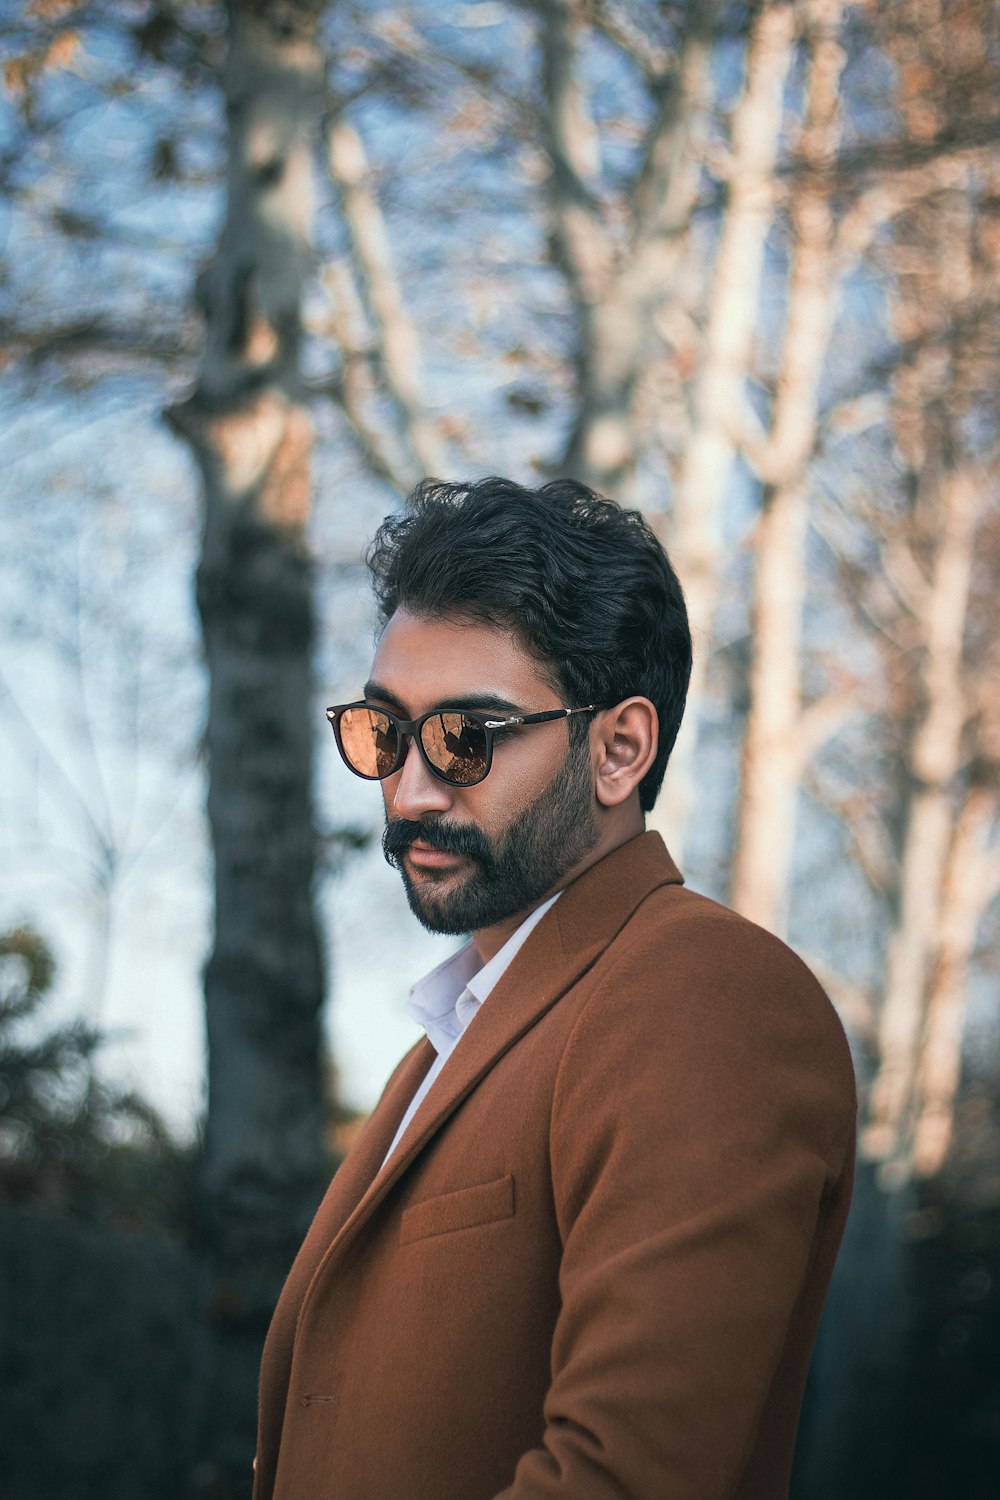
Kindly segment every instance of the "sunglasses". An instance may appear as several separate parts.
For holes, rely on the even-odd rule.
[[[361,702],[327,708],[326,713],[343,759],[350,770],[364,779],[381,780],[395,773],[404,761],[407,738],[414,742],[429,773],[450,786],[468,787],[480,783],[490,771],[495,737],[510,730],[595,711],[596,704],[581,708],[563,708],[539,713],[501,717],[470,711],[433,710],[413,720],[405,720],[390,711]]]

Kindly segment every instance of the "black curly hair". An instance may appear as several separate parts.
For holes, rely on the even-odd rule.
[[[466,484],[425,480],[414,490],[403,513],[386,518],[372,542],[367,560],[383,625],[401,605],[416,614],[466,617],[515,631],[568,704],[614,705],[632,694],[650,698],[659,716],[659,741],[656,759],[639,788],[643,811],[653,807],[681,721],[691,668],[691,638],[682,590],[668,558],[644,518],[572,480],[558,480],[534,490],[497,476]],[[587,734],[585,719],[569,720],[575,741]]]

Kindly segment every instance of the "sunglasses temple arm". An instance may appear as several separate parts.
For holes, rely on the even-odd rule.
[[[511,716],[498,720],[484,720],[484,727],[488,729],[495,729],[540,723],[568,717],[579,713],[594,712],[598,705],[588,705],[583,707],[573,708],[563,708],[534,714]]]

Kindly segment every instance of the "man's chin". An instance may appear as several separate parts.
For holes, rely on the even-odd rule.
[[[465,935],[470,930],[468,924],[454,914],[449,903],[436,901],[431,893],[424,889],[418,890],[408,881],[404,879],[404,887],[410,909],[419,922],[426,930],[441,935]]]
[[[464,888],[471,876],[463,872],[457,865],[445,867],[439,870],[414,869],[404,853],[400,870],[408,903],[413,914],[427,930],[444,935],[463,935],[470,930],[461,910],[468,904],[462,899]]]

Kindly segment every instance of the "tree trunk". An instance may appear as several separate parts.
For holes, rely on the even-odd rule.
[[[945,474],[932,502],[940,526],[923,623],[922,708],[910,745],[907,769],[911,783],[905,812],[896,915],[888,947],[885,988],[879,1023],[879,1069],[872,1089],[862,1144],[867,1157],[883,1162],[886,1180],[909,1172],[907,1114],[912,1105],[929,981],[939,939],[943,885],[953,826],[953,784],[961,763],[965,702],[962,681],[962,659],[975,536],[976,490],[970,474],[962,470]]]
[[[281,6],[231,0],[225,90],[230,135],[226,215],[216,257],[199,284],[207,323],[205,349],[197,389],[168,419],[192,447],[204,481],[204,536],[196,588],[210,682],[206,737],[209,773],[208,810],[215,865],[215,934],[205,976],[208,1053],[208,1105],[201,1170],[203,1238],[213,1284],[209,1310],[215,1341],[211,1397],[206,1403],[196,1493],[246,1494],[255,1443],[256,1366],[271,1307],[322,1188],[324,1108],[320,1022],[325,970],[314,910],[312,580],[303,534],[309,506],[312,427],[300,394],[298,367],[302,284],[310,263],[311,149],[321,72],[315,31],[320,7],[311,0],[289,0]]]
[[[818,715],[804,719],[801,700],[801,650],[802,614],[806,590],[807,468],[816,440],[819,388],[831,331],[834,300],[834,237],[830,173],[839,146],[839,82],[845,58],[838,37],[841,20],[841,0],[811,0],[806,9],[809,62],[805,119],[799,155],[800,178],[793,187],[790,208],[792,250],[785,338],[771,430],[759,463],[765,481],[758,527],[751,621],[750,703],[744,736],[738,828],[729,898],[735,909],[773,931],[784,932],[794,844],[799,785],[807,748],[806,723],[817,724]]]
[[[929,1178],[942,1169],[951,1143],[956,1099],[960,1083],[967,988],[981,920],[1000,890],[1000,855],[987,847],[998,817],[998,797],[995,785],[974,786],[966,797],[955,827],[944,880],[937,957],[927,997],[926,1015],[917,1062],[912,1157],[915,1174]]]
[[[663,833],[676,859],[682,857],[685,826],[694,802],[694,757],[705,692],[707,664],[722,568],[722,517],[746,400],[745,389],[757,317],[765,240],[772,220],[775,190],[773,177],[782,123],[785,82],[792,57],[796,17],[792,3],[764,3],[756,14],[747,46],[744,87],[732,118],[732,157],[728,177],[728,196],[707,304],[709,308],[702,359],[692,398],[692,423],[673,500],[668,532],[669,551],[684,585],[695,648],[684,724],[673,751],[664,789],[649,824]]]
[[[784,935],[802,763],[799,750],[801,653],[801,622],[805,591],[804,551],[807,528],[806,497],[803,477],[795,482],[766,487],[757,534],[751,625],[750,701],[743,740],[736,840],[732,861],[728,902],[734,909],[772,931]]]

